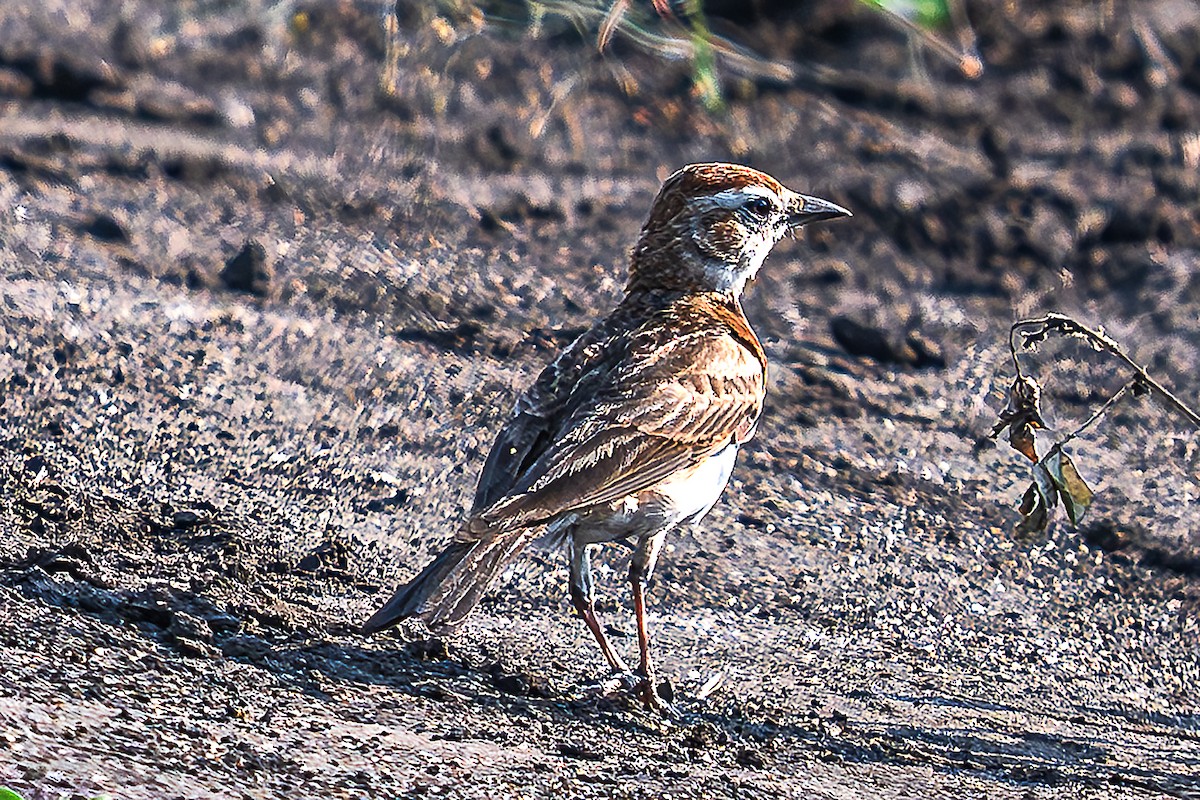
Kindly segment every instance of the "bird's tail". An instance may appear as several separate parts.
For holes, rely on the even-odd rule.
[[[458,626],[476,605],[502,570],[530,541],[529,535],[520,529],[500,532],[477,541],[453,542],[364,624],[362,632],[367,634],[382,630],[410,617],[418,617],[433,633],[445,633]]]

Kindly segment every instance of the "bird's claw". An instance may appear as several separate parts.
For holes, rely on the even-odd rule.
[[[649,710],[655,711],[665,718],[678,719],[683,715],[669,702],[661,697],[651,678],[641,678],[635,690],[635,694],[645,706]]]
[[[655,711],[666,718],[677,719],[681,717],[680,712],[669,702],[662,697],[654,686],[653,679],[637,671],[612,672],[599,686],[604,694],[625,693],[637,699],[649,710]]]

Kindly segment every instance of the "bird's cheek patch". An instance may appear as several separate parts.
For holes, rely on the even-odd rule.
[[[744,239],[744,233],[741,226],[734,220],[726,217],[722,219],[715,219],[709,218],[703,219],[695,237],[698,246],[705,255],[720,259],[728,260],[739,253]]]

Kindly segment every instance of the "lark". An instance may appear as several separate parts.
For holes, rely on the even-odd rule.
[[[610,314],[568,346],[518,399],[512,416],[500,432],[483,467],[471,509],[450,544],[363,626],[367,634],[415,617],[436,634],[459,627],[503,569],[542,535],[562,542],[569,556],[569,597],[614,673],[623,677],[645,706],[663,711],[651,659],[645,592],[666,536],[673,530],[698,523],[714,506],[730,478],[738,449],[754,435],[764,403],[767,358],[741,307],[740,297],[778,240],[809,223],[851,215],[835,203],[791,191],[766,174],[737,164],[709,163],[686,166],[664,181],[632,252],[624,298]],[[594,609],[594,583],[590,562],[592,551],[603,543],[624,543],[632,549],[629,570],[639,650],[639,667],[632,673],[607,637]]]

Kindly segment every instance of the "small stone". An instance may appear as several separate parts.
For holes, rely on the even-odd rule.
[[[212,629],[206,621],[182,611],[176,611],[172,614],[169,629],[170,633],[180,639],[186,639],[206,643],[212,643]]]
[[[241,635],[232,637],[222,642],[220,648],[223,655],[228,658],[241,658],[252,662],[261,661],[274,652],[270,644],[265,640],[259,637],[250,635]]]
[[[302,558],[296,565],[296,569],[301,572],[314,573],[320,568],[321,564],[319,556],[314,553],[310,553]]]
[[[407,647],[408,653],[419,661],[444,660],[450,657],[449,649],[445,640],[436,637],[427,639],[418,640],[408,643]]]
[[[604,761],[604,756],[602,754],[573,743],[563,742],[558,745],[558,752],[565,758],[577,760],[598,761]]]
[[[248,240],[237,254],[227,261],[219,276],[221,283],[228,289],[264,297],[268,294],[273,275],[267,260],[266,249],[255,240]]]
[[[763,758],[757,750],[749,747],[744,747],[738,751],[736,758],[737,763],[742,766],[754,769],[759,769],[763,768],[765,764]]]
[[[4,67],[0,67],[0,96],[21,99],[29,97],[33,93],[34,83],[28,76],[19,71]]]
[[[866,325],[844,316],[837,316],[830,321],[830,328],[833,338],[848,354],[868,358],[883,364],[897,364],[921,368],[926,367],[943,368],[946,364],[945,359],[938,347],[924,339],[920,334],[914,331],[903,337],[893,337],[880,328]]]
[[[366,511],[376,513],[385,511],[389,509],[397,509],[402,507],[409,501],[409,493],[404,489],[400,489],[390,496],[370,499],[365,506]]]
[[[550,694],[548,683],[544,678],[523,673],[508,673],[500,663],[496,662],[490,667],[490,675],[493,686],[505,693],[519,696],[547,698]]]
[[[216,658],[221,655],[221,651],[212,645],[204,642],[184,637],[180,637],[176,639],[176,645],[181,653],[188,656],[211,659]]]
[[[130,241],[128,233],[113,217],[105,213],[98,213],[82,226],[83,232],[100,241],[118,243],[126,243]]]
[[[231,614],[223,612],[215,612],[205,616],[204,620],[212,634],[227,634],[236,632],[242,626],[242,620]]]
[[[207,514],[194,510],[187,509],[175,511],[172,517],[172,523],[175,528],[189,528],[194,527],[208,523],[210,519]]]

